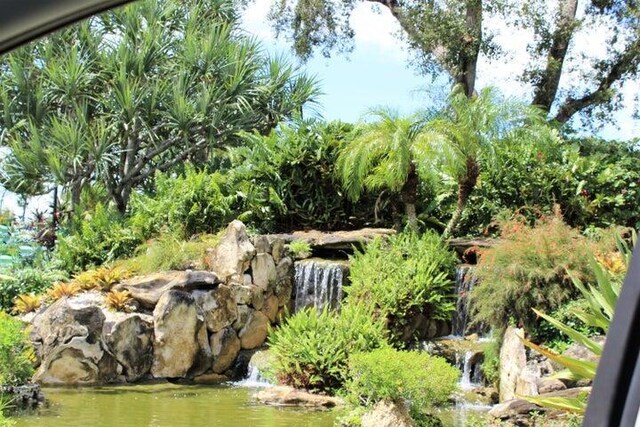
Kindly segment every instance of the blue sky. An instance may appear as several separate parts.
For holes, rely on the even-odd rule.
[[[351,22],[355,32],[355,50],[347,56],[335,54],[330,60],[318,55],[305,64],[304,68],[322,81],[322,88],[325,94],[321,99],[323,117],[328,120],[339,119],[346,121],[357,121],[370,107],[387,106],[408,114],[428,105],[430,96],[442,97],[450,89],[444,78],[437,79],[435,83],[428,77],[418,75],[408,64],[410,59],[403,42],[395,36],[400,30],[396,20],[383,8],[378,10],[368,2],[360,2],[355,8]],[[482,57],[479,66],[478,87],[497,86],[505,96],[520,98],[528,102],[531,98],[531,88],[518,79],[528,60],[526,49],[530,36],[525,30],[516,32],[499,22],[488,22],[494,28],[498,28],[495,40],[506,49],[500,60],[490,63]],[[276,39],[265,18],[272,0],[255,0],[243,14],[243,28],[258,37],[270,53],[291,55],[289,47],[284,40]],[[627,101],[622,110],[614,114],[614,123],[597,132],[599,136],[609,139],[629,139],[640,136],[640,121],[633,119],[634,98],[640,91],[640,83],[634,82],[623,86]],[[602,34],[591,34],[587,37],[575,38],[573,42],[577,58],[584,53],[592,57],[606,54],[607,46],[597,41],[606,39]],[[569,85],[575,77],[567,73],[560,85]]]

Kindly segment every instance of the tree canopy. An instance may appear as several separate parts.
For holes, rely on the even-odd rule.
[[[532,36],[528,46],[529,62],[520,75],[533,89],[531,103],[548,112],[548,118],[564,124],[580,112],[587,120],[604,119],[607,113],[619,107],[622,97],[620,89],[624,81],[637,79],[640,68],[640,7],[637,2],[617,0],[594,0],[582,2],[575,0],[535,0],[523,2],[515,0],[455,0],[433,1],[398,0],[274,0],[270,17],[277,32],[288,36],[297,55],[305,60],[318,50],[327,57],[334,51],[349,51],[353,46],[354,31],[350,25],[351,14],[359,3],[371,4],[389,12],[398,22],[402,29],[400,36],[413,54],[417,66],[424,72],[430,74],[445,72],[450,76],[452,83],[461,85],[468,97],[475,93],[480,58],[484,55],[490,62],[505,53],[494,37],[501,31],[525,30]],[[582,52],[577,48],[578,42],[588,40],[596,35],[602,42],[607,52]]]
[[[91,183],[100,182],[120,211],[124,213],[132,191],[152,179],[155,172],[170,170],[186,160],[204,165],[219,148],[237,143],[239,131],[255,131],[266,134],[282,119],[298,114],[304,104],[315,100],[319,90],[314,80],[283,59],[266,57],[257,41],[240,32],[232,0],[158,0],[138,2],[99,16],[21,49],[5,57],[0,64],[0,128],[3,145],[11,149],[3,165],[5,185],[11,190],[30,194],[49,191],[51,184],[61,185],[70,194],[74,207],[78,202],[82,189]]]

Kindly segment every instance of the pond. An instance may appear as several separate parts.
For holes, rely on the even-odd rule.
[[[267,406],[256,402],[252,395],[257,389],[222,385],[218,386],[192,386],[168,384],[162,384],[84,388],[48,388],[43,390],[50,404],[36,414],[24,415],[16,418],[16,427],[49,427],[53,426],[76,427],[184,427],[213,425],[217,427],[247,426],[258,427],[332,427],[337,414],[331,411],[312,411],[295,408],[287,408]]]

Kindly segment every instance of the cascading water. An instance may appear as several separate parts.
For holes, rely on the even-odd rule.
[[[456,310],[452,319],[452,335],[456,337],[462,337],[469,333],[468,329],[469,311],[469,307],[468,300],[469,294],[478,281],[474,271],[475,267],[468,265],[462,265],[457,267],[456,271],[455,294],[457,295]]]
[[[336,261],[312,258],[310,259],[302,260],[295,263],[295,280],[294,313],[307,307],[314,307],[320,311],[327,306],[331,309],[338,309],[342,298],[342,286],[348,274],[348,264],[344,261]]]
[[[241,380],[233,383],[238,386],[255,388],[256,387],[269,387],[274,385],[261,376],[259,368],[253,364],[249,363],[247,370],[247,377]]]

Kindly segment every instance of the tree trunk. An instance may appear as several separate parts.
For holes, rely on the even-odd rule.
[[[469,198],[477,182],[480,170],[477,162],[475,158],[466,158],[466,174],[458,181],[458,195],[456,208],[443,234],[443,238],[449,238],[452,234],[461,218]]]
[[[53,192],[52,214],[52,230],[56,230],[57,229],[58,221],[58,186],[57,183],[54,187]]]
[[[418,225],[415,205],[417,200],[419,183],[419,179],[415,165],[412,161],[410,165],[406,181],[401,190],[402,201],[404,204],[408,222],[408,226],[411,231],[417,231]]]
[[[466,15],[465,19],[468,33],[462,41],[465,45],[460,59],[459,74],[456,78],[457,83],[463,86],[466,96],[470,98],[476,94],[475,88],[475,84],[477,72],[477,65],[482,39],[482,0],[468,0],[466,7]]]
[[[534,97],[532,104],[541,108],[549,112],[556,97],[563,68],[563,65],[576,24],[577,0],[559,0],[559,14],[557,22],[557,27],[552,36],[552,42],[548,52],[546,68],[539,82],[536,86]]]

